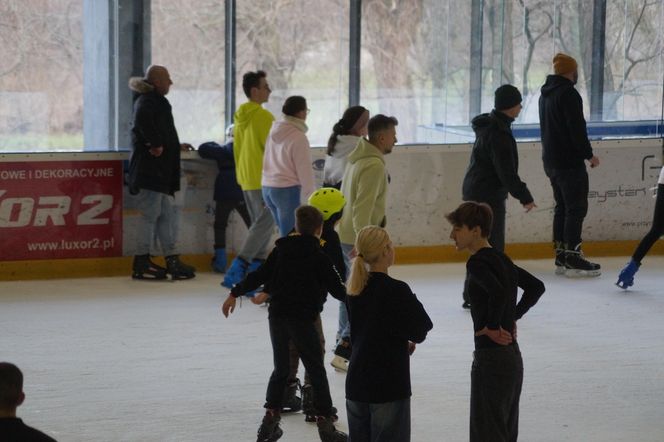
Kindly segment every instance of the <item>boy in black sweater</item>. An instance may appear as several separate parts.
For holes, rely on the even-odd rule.
[[[512,263],[508,257],[490,246],[488,240],[492,223],[492,211],[486,203],[466,202],[445,217],[453,226],[450,238],[454,240],[457,250],[468,250],[471,254],[467,264],[468,291],[474,328],[475,344],[471,376],[470,442],[499,441],[516,441],[518,434],[519,401],[523,379],[523,362],[516,338],[516,323],[538,300],[545,290],[543,283],[532,275]],[[521,298],[517,304],[518,287],[524,290]]]
[[[316,410],[319,435],[323,442],[338,442],[347,440],[347,436],[334,428],[332,404],[318,335],[314,323],[329,292],[336,298],[343,301],[346,294],[344,284],[329,257],[321,250],[320,243],[323,221],[320,211],[311,206],[301,206],[296,211],[296,232],[277,241],[274,249],[262,265],[234,287],[221,308],[226,317],[235,310],[236,298],[265,284],[271,296],[268,319],[274,358],[274,368],[268,384],[265,407],[267,411],[258,433],[258,441],[276,441],[283,433],[279,427],[281,407],[289,373],[289,340],[293,341],[309,375],[314,393],[314,406]]]

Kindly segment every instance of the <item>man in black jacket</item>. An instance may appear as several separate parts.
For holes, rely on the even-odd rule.
[[[476,134],[476,140],[472,151],[469,165],[464,178],[462,189],[464,201],[475,201],[488,203],[493,212],[493,224],[489,240],[493,248],[503,252],[505,243],[505,230],[506,200],[508,193],[518,200],[528,212],[536,206],[529,190],[518,174],[518,158],[517,145],[511,130],[511,124],[518,116],[522,108],[522,96],[516,87],[506,84],[495,90],[494,109],[491,113],[478,115],[472,121],[472,127]]]
[[[568,276],[597,276],[601,274],[600,265],[586,260],[581,251],[581,236],[583,221],[587,213],[589,184],[585,161],[593,168],[599,166],[599,159],[594,154],[587,136],[586,123],[583,114],[582,98],[574,87],[578,79],[578,63],[570,56],[560,53],[553,57],[554,75],[549,75],[541,89],[539,107],[544,169],[552,185],[555,202],[553,225],[553,239],[556,252],[556,274],[564,274]]]
[[[129,169],[129,192],[137,196],[137,206],[141,214],[132,274],[133,279],[165,279],[168,273],[174,279],[189,279],[195,276],[195,269],[181,262],[176,251],[176,243],[177,219],[174,195],[180,188],[180,151],[194,149],[189,145],[180,143],[174,124],[170,103],[165,97],[172,83],[168,70],[164,66],[153,65],[148,68],[145,78],[130,78],[130,87],[136,94],[135,99],[132,132],[133,151]],[[156,235],[166,259],[167,268],[160,267],[150,260],[150,246]]]
[[[519,200],[527,212],[536,207],[532,196],[526,185],[518,176],[518,156],[517,145],[511,130],[511,124],[518,116],[522,108],[522,97],[517,87],[507,84],[496,89],[494,97],[494,109],[491,113],[478,115],[472,121],[472,127],[476,134],[476,140],[472,151],[469,165],[462,186],[463,200],[487,203],[492,209],[493,219],[489,243],[497,250],[503,253],[505,244],[506,200],[508,193]],[[464,308],[470,307],[467,291],[467,280],[464,289]]]

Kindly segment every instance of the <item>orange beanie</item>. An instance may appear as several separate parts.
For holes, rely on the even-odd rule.
[[[577,70],[577,63],[575,59],[563,53],[559,53],[554,56],[553,61],[554,74],[559,75],[563,75]]]

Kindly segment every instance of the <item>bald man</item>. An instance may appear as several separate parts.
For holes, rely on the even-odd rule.
[[[128,86],[135,92],[132,138],[133,150],[129,170],[129,192],[137,197],[137,207],[141,214],[138,229],[136,252],[133,263],[132,279],[166,279],[170,273],[172,280],[189,279],[195,277],[195,269],[181,262],[176,247],[177,220],[174,195],[180,188],[180,150],[191,150],[191,145],[180,143],[175,127],[170,104],[166,97],[173,83],[166,67],[155,65],[148,67],[145,77],[132,77]],[[165,257],[166,269],[158,265],[150,259],[150,248],[153,238],[157,238]]]

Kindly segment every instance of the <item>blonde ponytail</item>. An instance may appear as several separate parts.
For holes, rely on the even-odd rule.
[[[366,226],[360,230],[356,238],[355,247],[357,254],[353,261],[350,274],[347,285],[347,292],[349,296],[357,296],[363,291],[367,284],[369,276],[368,265],[376,261],[385,248],[389,243],[390,239],[386,230],[377,226]]]

